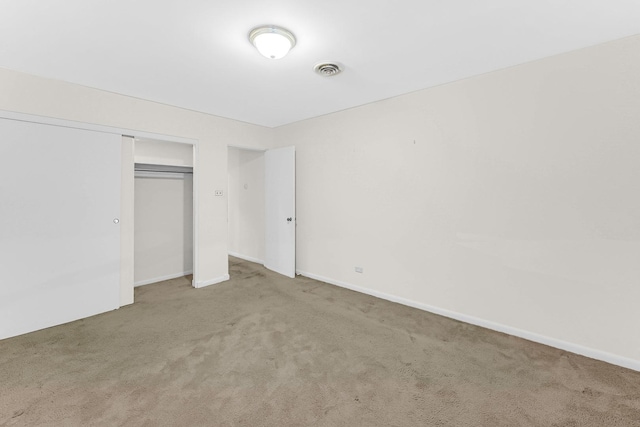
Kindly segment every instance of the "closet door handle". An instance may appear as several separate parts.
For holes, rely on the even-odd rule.
[[[289,222],[293,221],[292,220],[292,217],[288,217],[287,220]]]

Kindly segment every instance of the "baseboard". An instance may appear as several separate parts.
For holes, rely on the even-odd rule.
[[[640,361],[557,339],[476,317],[421,303],[393,295],[321,276],[311,273],[297,270],[297,274],[316,280],[393,302],[422,310],[446,317],[514,336],[591,358],[637,371],[640,371]]]
[[[234,252],[230,251],[229,250],[228,255],[245,260],[263,265],[264,264],[264,260],[248,256]]]
[[[224,275],[217,278],[205,281],[195,282],[194,280],[193,285],[196,288],[200,288],[220,283],[229,280],[230,277],[228,273]]]
[[[137,287],[146,285],[163,281],[177,278],[186,276],[187,275],[194,274],[192,270],[188,271],[168,275],[154,278],[140,281],[134,283],[134,287]]]

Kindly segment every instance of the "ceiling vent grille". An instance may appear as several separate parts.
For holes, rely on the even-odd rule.
[[[335,63],[318,63],[314,68],[315,72],[320,75],[326,77],[334,76],[342,72],[343,68],[339,64]]]

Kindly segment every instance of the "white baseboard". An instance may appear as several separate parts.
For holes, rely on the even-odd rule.
[[[210,280],[197,282],[193,281],[193,286],[196,288],[200,288],[220,283],[229,280],[230,277],[228,273],[224,275]]]
[[[179,277],[183,277],[190,274],[193,274],[193,271],[184,271],[186,272],[177,273],[160,277],[153,278],[140,281],[134,283],[134,287],[138,287],[167,280],[174,279]]]
[[[444,309],[385,293],[310,273],[297,270],[297,274],[313,279],[393,302],[422,310],[446,317],[507,334],[574,353],[591,358],[637,371],[640,371],[640,360],[636,360],[561,340],[483,319]]]
[[[228,255],[245,260],[263,265],[264,264],[264,260],[248,256],[234,252],[230,251],[229,250]]]

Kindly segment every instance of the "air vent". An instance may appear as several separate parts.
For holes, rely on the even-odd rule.
[[[315,65],[314,69],[316,73],[322,76],[328,77],[333,76],[339,74],[343,70],[342,66],[336,63],[323,63],[325,62]]]

